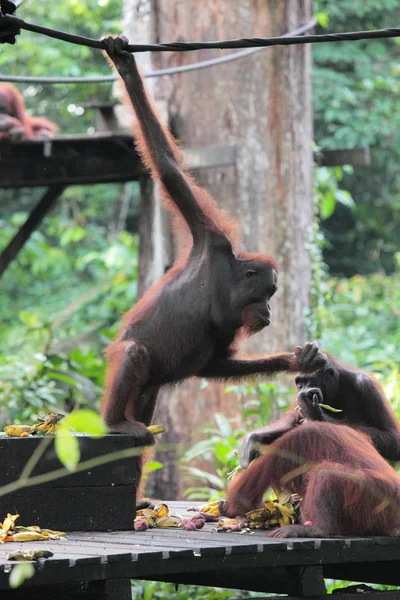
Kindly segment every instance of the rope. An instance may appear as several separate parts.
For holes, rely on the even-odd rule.
[[[131,52],[163,51],[184,52],[205,49],[225,49],[259,47],[267,47],[279,45],[291,45],[317,43],[326,43],[342,41],[352,41],[366,39],[389,38],[400,37],[400,27],[380,30],[301,36],[275,37],[269,38],[245,38],[220,41],[200,42],[177,42],[158,44],[130,44],[127,49]],[[12,15],[0,15],[0,27],[5,28],[23,29],[75,44],[82,45],[98,49],[105,49],[102,41],[60,31],[26,22],[22,19]]]
[[[245,49],[225,56],[181,66],[155,70],[145,74],[144,77],[151,78],[193,71],[211,67],[230,62],[249,56],[264,50],[264,47],[258,47]],[[87,83],[113,83],[118,77],[113,75],[107,76],[79,77],[45,77],[13,76],[0,74],[0,81],[27,83],[54,84],[74,83],[78,84]],[[300,35],[314,27],[317,21],[314,17],[305,25],[299,27],[292,31],[280,36],[284,38],[289,36]]]

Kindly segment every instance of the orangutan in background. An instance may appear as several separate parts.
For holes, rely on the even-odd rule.
[[[15,140],[22,139],[29,139],[48,138],[53,136],[58,129],[57,125],[46,118],[42,117],[30,117],[26,112],[25,104],[22,96],[16,87],[8,83],[0,83],[0,140],[7,138]]]

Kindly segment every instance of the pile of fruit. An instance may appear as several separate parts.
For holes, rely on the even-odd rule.
[[[4,430],[7,437],[26,437],[38,435],[55,435],[57,424],[64,416],[63,414],[56,414],[48,413],[45,418],[38,418],[36,423],[31,426],[29,425],[7,425]]]
[[[225,517],[220,514],[221,501],[216,501],[200,507],[201,514],[212,514],[217,521],[216,530],[222,532],[233,532],[248,531],[254,529],[263,529],[268,530],[276,527],[288,525],[299,522],[299,514],[301,502],[301,498],[296,494],[292,495],[286,492],[278,492],[276,499],[265,501],[263,507],[249,512],[245,515],[232,518]],[[197,509],[193,507],[191,510]]]
[[[211,515],[198,512],[190,517],[185,517],[175,514],[170,514],[168,506],[165,504],[160,504],[154,507],[145,508],[137,511],[135,520],[134,521],[134,527],[135,531],[145,531],[150,528],[171,528],[169,527],[181,528],[188,531],[193,531],[202,528],[206,521],[213,521],[217,520]]]
[[[266,501],[262,508],[250,511],[246,515],[233,518],[226,517],[220,512],[224,502],[219,500],[200,506],[188,508],[195,513],[189,517],[169,513],[167,504],[160,504],[156,506],[150,506],[137,511],[134,526],[135,531],[145,531],[150,528],[167,528],[171,527],[180,528],[190,531],[194,531],[203,527],[206,522],[215,522],[217,532],[242,532],[254,529],[263,529],[267,530],[277,527],[298,523],[301,499],[298,495],[285,492],[279,492],[276,499]]]
[[[57,540],[65,536],[64,532],[49,530],[51,529],[43,529],[38,526],[31,526],[27,527],[15,525],[16,520],[19,518],[20,514],[10,514],[10,512],[1,524],[0,522],[0,543],[15,542]]]

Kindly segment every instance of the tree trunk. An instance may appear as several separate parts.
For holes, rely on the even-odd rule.
[[[140,182],[141,195],[139,229],[140,233],[138,298],[140,298],[151,285],[164,274],[165,270],[170,266],[173,260],[172,251],[172,237],[171,230],[166,212],[163,208],[157,186],[145,175]],[[150,43],[154,38],[152,12],[152,0],[124,0],[123,21],[124,34],[131,40],[135,40],[136,43]],[[148,72],[152,70],[151,53],[139,53],[136,58],[143,72]],[[154,96],[154,79],[147,79],[146,86],[150,93]],[[167,115],[164,104],[160,98],[156,105],[160,113]],[[126,112],[123,108],[122,121],[130,122],[126,118]]]
[[[237,145],[237,165],[197,171],[197,180],[213,194],[219,204],[240,220],[245,249],[273,254],[279,262],[279,290],[272,302],[272,325],[252,338],[247,347],[256,353],[268,353],[291,349],[305,340],[304,316],[309,307],[311,268],[308,241],[313,219],[312,178],[311,53],[311,46],[266,49],[252,56],[212,68],[158,79],[155,86],[156,96],[167,101],[169,121],[174,133],[186,147],[225,145]],[[311,17],[312,0],[243,0],[239,3],[228,0],[209,0],[202,4],[194,0],[153,0],[152,27],[156,41],[186,41],[281,35],[307,22]],[[239,415],[238,401],[234,395],[224,395],[222,386],[212,384],[200,392],[198,381],[191,381],[179,386],[175,391],[168,390],[159,401],[154,421],[169,427],[164,442],[186,447],[200,437],[193,435],[207,422],[212,422],[215,410],[232,417]],[[159,453],[158,458],[165,466],[153,476],[148,488],[149,493],[157,497],[172,499],[180,495],[182,490],[176,464],[178,453]],[[200,51],[187,53],[161,53],[153,55],[153,67],[158,68],[189,63],[221,55],[219,51]]]

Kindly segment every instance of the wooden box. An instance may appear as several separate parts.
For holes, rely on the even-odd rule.
[[[62,477],[39,485],[28,487],[0,496],[0,523],[8,513],[19,513],[20,517],[17,524],[26,526],[35,525],[56,530],[69,531],[132,530],[135,515],[136,493],[136,455]],[[18,479],[29,459],[42,442],[43,438],[27,437],[29,438],[0,438],[0,494],[2,487]],[[92,438],[81,435],[78,437],[81,454],[80,463],[110,453],[131,448],[136,444],[130,435],[109,435],[99,438]],[[62,468],[54,448],[54,441],[52,440],[34,468],[31,477]]]

